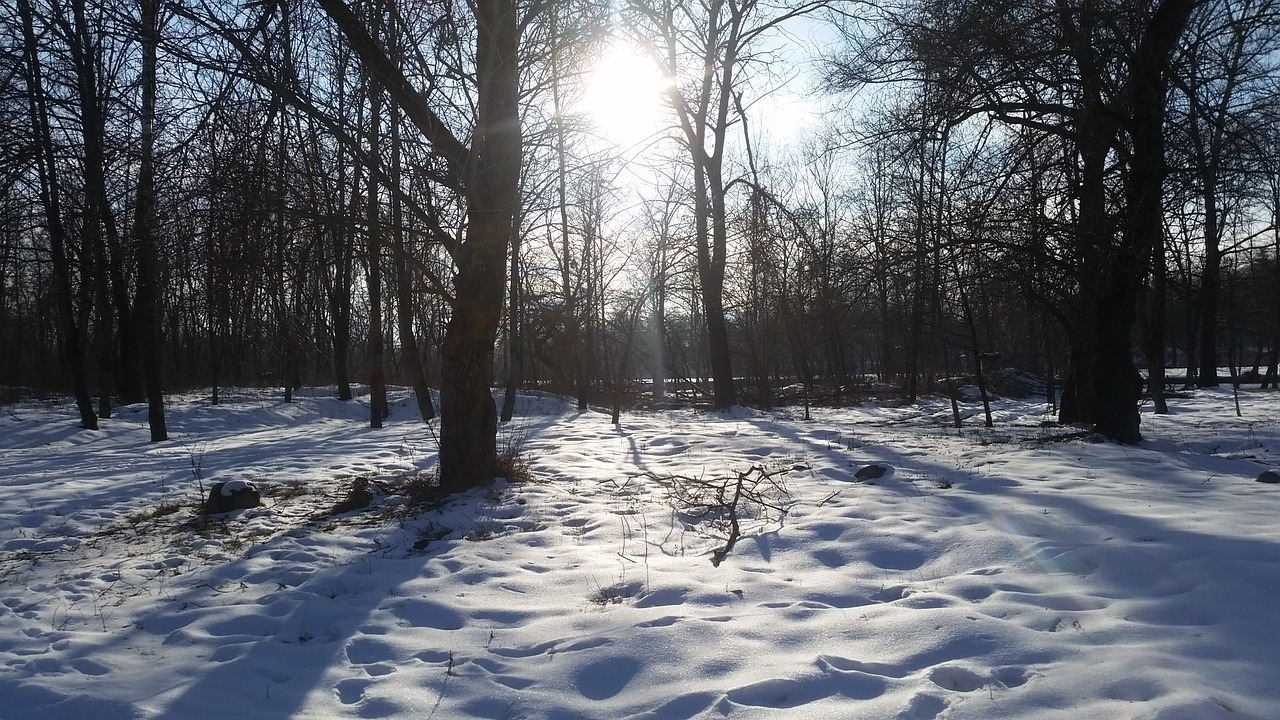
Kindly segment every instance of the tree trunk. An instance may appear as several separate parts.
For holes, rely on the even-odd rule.
[[[111,418],[113,385],[117,365],[115,360],[116,348],[108,276],[108,258],[103,229],[104,216],[111,210],[106,206],[103,114],[99,97],[97,69],[98,57],[89,30],[84,0],[72,0],[71,5],[74,26],[66,28],[68,48],[75,66],[84,156],[84,216],[82,220],[82,261],[92,281],[94,339],[98,360],[99,401],[98,417]]]
[[[507,250],[520,200],[521,144],[519,94],[519,25],[515,0],[476,0],[472,5],[476,23],[476,122],[469,147],[461,144],[341,0],[319,0],[323,9],[335,22],[373,75],[378,77],[437,153],[443,168],[435,177],[447,187],[462,192],[467,202],[466,238],[459,244],[448,246],[455,264],[454,295],[442,345],[441,410],[439,480],[442,491],[461,491],[491,482],[497,472],[496,433],[497,414],[492,394],[495,343],[503,305]]]
[[[339,150],[336,214],[331,226],[334,269],[329,290],[329,306],[332,330],[332,361],[334,380],[339,401],[349,401],[353,397],[350,378],[350,354],[354,252],[355,241],[351,223],[346,221],[346,216],[354,214],[358,194],[359,172],[353,168],[350,186],[346,180],[347,165],[344,154]],[[337,84],[338,103],[345,103],[345,73],[338,73]],[[349,204],[344,196],[349,187],[351,195]]]
[[[98,420],[88,388],[84,351],[85,341],[85,325],[77,320],[66,241],[66,231],[62,221],[60,202],[61,190],[57,175],[57,156],[51,134],[34,24],[34,13],[29,0],[17,0],[17,7],[22,19],[26,55],[24,67],[28,90],[28,103],[34,134],[38,141],[37,173],[39,177],[41,201],[45,212],[45,226],[49,238],[57,313],[59,317],[62,353],[71,369],[74,395],[83,428],[90,430],[99,430]]]
[[[1219,226],[1216,197],[1216,189],[1204,188],[1205,251],[1199,298],[1200,323],[1199,334],[1200,338],[1198,388],[1215,387],[1219,385],[1217,373],[1218,361],[1217,330],[1221,277],[1222,250],[1219,244]]]
[[[1113,380],[1106,375],[1116,372],[1120,356],[1128,357],[1129,342],[1128,327],[1120,316],[1134,309],[1114,306],[1124,296],[1115,285],[1123,280],[1116,265],[1114,233],[1106,202],[1106,159],[1115,135],[1106,119],[1107,110],[1100,97],[1101,90],[1096,83],[1086,85],[1075,138],[1080,165],[1079,208],[1076,223],[1076,239],[1082,267],[1072,329],[1070,364],[1064,384],[1059,420],[1063,423],[1087,422],[1101,433],[1100,424],[1123,430],[1131,424],[1134,430],[1114,439],[1136,443],[1137,408],[1135,396],[1130,420],[1128,411],[1121,411],[1121,418],[1106,418],[1128,395],[1108,400],[1104,390]],[[1127,376],[1129,372],[1122,367],[1118,371]]]
[[[384,337],[382,321],[382,231],[380,213],[378,173],[381,113],[381,90],[375,80],[369,81],[370,113],[369,123],[370,168],[367,177],[367,284],[369,307],[368,343],[367,347],[370,383],[370,427],[381,428],[384,420],[388,415],[387,392],[384,365]]]
[[[1163,230],[1158,247],[1153,250],[1152,257],[1153,265],[1146,306],[1146,315],[1142,333],[1148,372],[1147,384],[1148,394],[1152,401],[1155,414],[1168,414],[1168,405],[1164,389],[1166,384],[1165,347],[1165,318],[1167,285],[1166,280],[1167,276],[1164,264]]]
[[[1163,108],[1167,86],[1166,63],[1198,0],[1165,0],[1154,9],[1141,40],[1129,62],[1123,101],[1134,151],[1126,181],[1127,221],[1117,244],[1106,207],[1105,169],[1107,156],[1119,128],[1113,125],[1116,112],[1102,102],[1102,83],[1096,73],[1088,40],[1078,52],[1082,67],[1084,99],[1075,136],[1081,159],[1081,191],[1078,234],[1082,251],[1082,276],[1077,304],[1078,324],[1074,327],[1072,365],[1067,384],[1071,396],[1069,409],[1066,388],[1060,418],[1063,422],[1088,421],[1101,434],[1123,443],[1139,443],[1141,379],[1132,361],[1132,333],[1142,281],[1158,233],[1163,233],[1161,204],[1164,161],[1163,142]]]
[[[521,152],[518,77],[519,31],[514,0],[477,0],[477,122],[472,149],[474,176],[467,188],[468,212],[467,237],[456,257],[455,299],[443,343],[443,367],[441,392],[440,485],[445,491],[459,491],[490,482],[497,475],[496,412],[492,391],[495,340],[502,310],[507,250],[519,202]]]
[[[141,148],[134,228],[137,241],[138,273],[135,307],[141,345],[141,360],[148,405],[148,419],[151,442],[168,440],[161,383],[161,361],[162,343],[159,307],[160,289],[159,254],[155,234],[155,213],[154,128],[156,97],[156,50],[159,38],[159,0],[142,0],[141,11],[142,69]]]
[[[1134,72],[1146,74],[1131,86],[1132,116],[1129,129],[1132,155],[1125,185],[1127,207],[1125,244],[1143,257],[1149,265],[1137,271],[1140,277],[1150,274],[1147,314],[1142,333],[1148,370],[1147,388],[1156,414],[1167,414],[1168,408],[1164,393],[1165,376],[1164,357],[1164,322],[1166,286],[1165,248],[1163,219],[1164,135],[1165,106],[1163,68],[1144,69],[1140,65]]]
[[[428,422],[436,417],[431,395],[425,367],[414,329],[413,277],[409,270],[404,233],[401,199],[399,193],[393,193],[391,200],[397,300],[397,318],[403,361],[407,368],[414,390],[416,402],[423,422]],[[391,120],[392,163],[391,174],[393,183],[399,183],[401,179],[400,113],[394,110]]]
[[[508,368],[506,388],[501,413],[501,421],[508,422],[513,418],[517,392],[523,376],[523,351],[520,327],[520,246],[519,219],[513,222],[514,231],[511,240],[509,271],[509,301],[507,313],[508,325],[507,341],[508,351]]]
[[[708,350],[713,383],[713,408],[728,408],[737,402],[727,321],[725,316],[723,296],[727,255],[727,226],[724,183],[718,161],[713,158],[706,168],[707,191],[710,195],[711,221],[711,245],[708,252],[704,242],[699,246],[698,260],[708,335]]]

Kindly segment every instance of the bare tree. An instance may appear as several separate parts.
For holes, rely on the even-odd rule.
[[[755,0],[712,0],[706,3],[688,4],[665,0],[631,0],[624,6],[624,19],[632,40],[644,47],[665,76],[674,80],[666,98],[676,117],[680,138],[691,162],[696,230],[694,240],[713,384],[713,406],[726,408],[737,401],[724,296],[729,240],[725,166],[732,126],[739,118],[735,97],[745,91],[744,66],[763,58],[760,44],[790,20],[816,12],[827,4],[822,0],[790,4],[773,5]]]
[[[440,166],[432,172],[434,181],[466,198],[466,237],[447,246],[455,266],[450,318],[444,339],[441,391],[440,484],[448,492],[489,482],[497,473],[496,410],[490,388],[494,369],[494,346],[503,303],[506,258],[518,205],[521,156],[518,56],[521,18],[514,0],[478,0],[473,6],[475,26],[475,117],[469,145],[458,138],[432,105],[433,97],[415,87],[367,28],[341,0],[321,0],[322,9],[333,19],[370,74],[379,81],[436,153]]]
[[[137,243],[138,269],[135,305],[136,319],[140,332],[144,382],[148,403],[148,418],[151,440],[155,442],[168,440],[161,375],[161,354],[163,350],[162,325],[160,315],[161,278],[156,233],[155,122],[156,118],[157,54],[160,33],[159,0],[142,0],[139,34],[142,47],[141,88],[141,142],[137,188],[135,196],[134,235]]]
[[[24,67],[31,123],[38,150],[36,166],[39,177],[40,195],[45,216],[45,228],[50,246],[54,288],[60,321],[64,355],[71,368],[75,396],[83,428],[91,430],[98,430],[98,417],[93,408],[88,386],[85,356],[87,311],[74,308],[77,296],[82,307],[88,302],[87,291],[89,280],[82,274],[79,293],[73,288],[67,233],[62,214],[58,162],[52,134],[40,53],[34,22],[35,14],[30,0],[18,0],[18,10],[22,20],[26,54]]]
[[[871,43],[859,42],[835,72],[838,83],[856,85],[884,81],[909,68],[923,69],[936,87],[942,113],[953,121],[986,114],[1008,125],[1056,135],[1071,144],[1075,182],[1074,252],[1080,266],[1066,327],[1071,335],[1071,360],[1059,416],[1063,422],[1087,421],[1100,433],[1126,443],[1140,440],[1138,408],[1140,389],[1132,359],[1130,335],[1136,319],[1136,305],[1154,245],[1159,241],[1164,163],[1164,101],[1170,82],[1169,61],[1199,0],[1162,0],[1149,7],[1101,7],[1094,3],[1028,3],[919,3],[887,18],[888,54]],[[1109,196],[1114,184],[1109,157],[1123,149],[1125,221],[1117,223]]]

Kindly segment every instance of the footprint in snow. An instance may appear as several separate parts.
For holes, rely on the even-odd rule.
[[[355,665],[365,665],[377,663],[390,659],[393,655],[393,648],[387,643],[381,640],[366,637],[354,639],[347,644],[346,653],[348,660]]]
[[[968,669],[956,666],[937,666],[929,674],[929,679],[936,685],[944,689],[962,692],[972,692],[987,686],[987,679],[980,675]]]
[[[365,690],[373,683],[371,681],[363,679],[348,679],[337,682],[332,689],[342,704],[350,705],[361,701],[364,697]]]
[[[911,698],[907,708],[897,715],[898,720],[935,720],[950,706],[945,699],[926,693],[920,693]]]
[[[598,701],[614,697],[624,689],[638,673],[641,668],[640,664],[636,659],[629,656],[618,656],[597,660],[587,664],[577,670],[574,682],[579,693],[589,699]]]
[[[69,664],[78,672],[85,675],[96,676],[101,676],[111,672],[110,668],[93,660],[86,658],[75,659]]]
[[[442,604],[423,599],[412,599],[400,603],[392,608],[392,613],[411,627],[424,627],[442,630],[456,630],[461,628],[466,624],[463,616],[455,610]]]

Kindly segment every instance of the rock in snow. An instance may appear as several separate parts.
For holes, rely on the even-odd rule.
[[[860,469],[856,472],[854,477],[860,481],[865,481],[878,479],[892,472],[893,468],[890,466],[882,464],[870,464]]]
[[[1256,480],[1257,482],[1273,484],[1280,484],[1280,473],[1274,470],[1266,470],[1257,476]]]
[[[256,507],[261,505],[261,497],[259,491],[252,483],[241,480],[214,483],[205,504],[206,513],[213,514],[229,512],[235,510]]]

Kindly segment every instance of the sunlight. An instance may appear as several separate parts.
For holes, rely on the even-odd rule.
[[[584,95],[575,109],[585,115],[600,135],[613,144],[629,149],[641,143],[658,129],[663,115],[661,95],[666,84],[650,59],[635,47],[610,45],[589,72]]]

